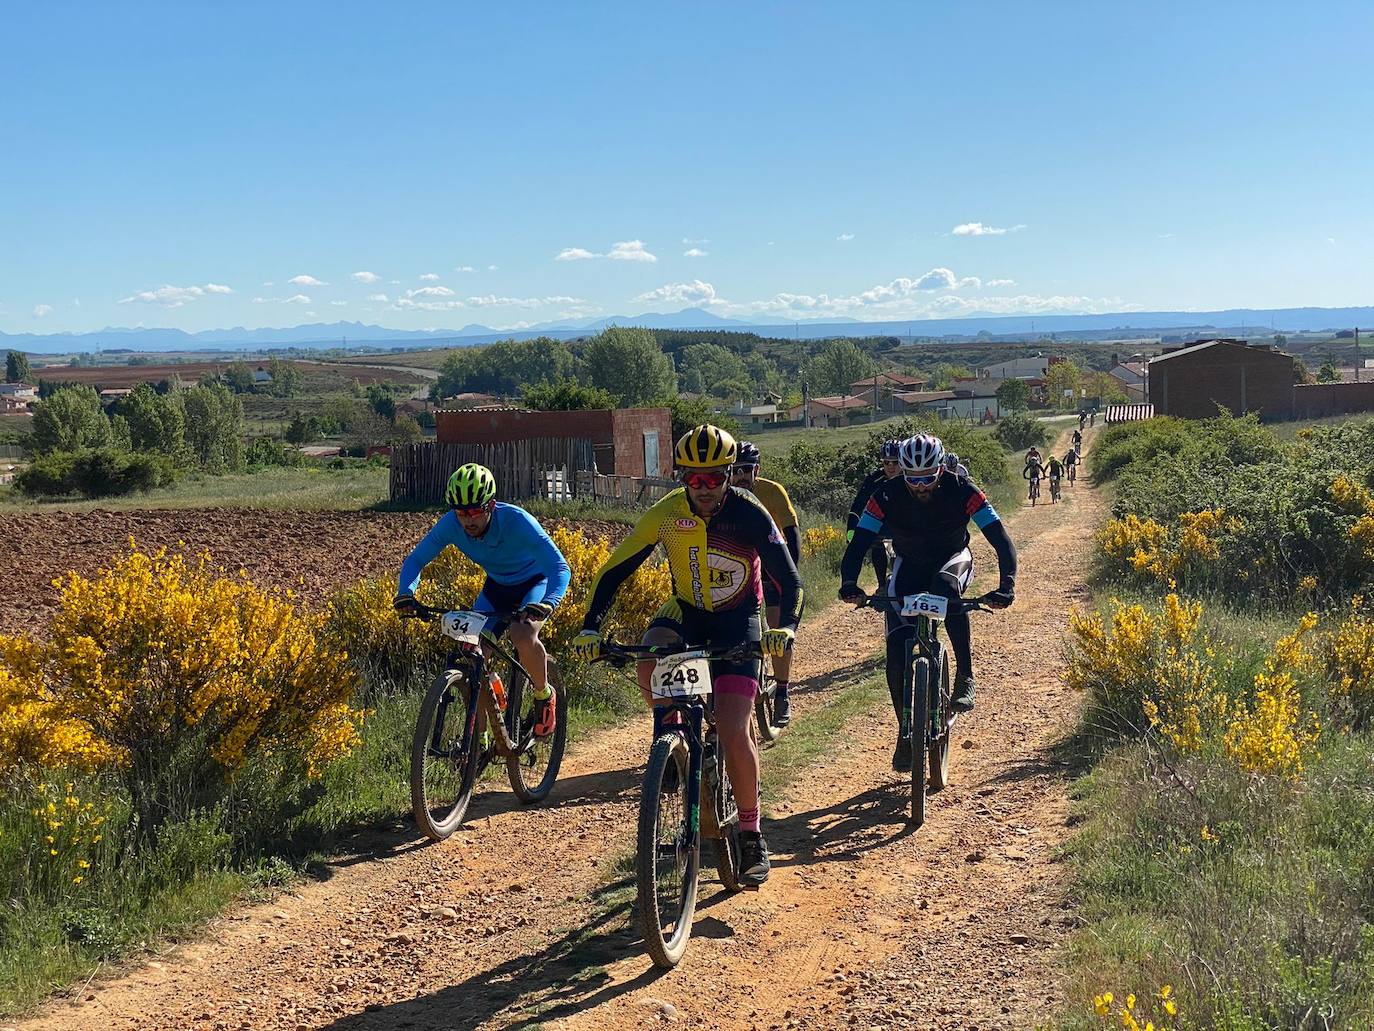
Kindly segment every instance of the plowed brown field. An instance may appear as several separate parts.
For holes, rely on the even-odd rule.
[[[0,516],[0,566],[8,575],[7,589],[0,593],[0,633],[43,632],[59,596],[52,582],[70,569],[87,576],[105,566],[135,538],[140,548],[183,547],[194,554],[207,549],[217,563],[231,570],[244,569],[252,580],[265,586],[292,586],[310,603],[319,602],[335,588],[364,577],[397,572],[401,560],[435,521],[435,513],[366,513],[209,509],[126,511],[51,512]],[[619,523],[578,523],[587,533],[618,541],[628,529]]]

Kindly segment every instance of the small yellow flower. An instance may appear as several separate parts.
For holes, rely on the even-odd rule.
[[[83,876],[77,875],[79,876],[74,877],[72,883],[77,885],[81,884],[83,880]]]
[[[1164,1000],[1163,1007],[1167,1015],[1172,1017],[1177,1015],[1177,1005],[1171,1000]]]

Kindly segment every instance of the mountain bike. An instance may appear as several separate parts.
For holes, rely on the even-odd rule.
[[[1052,504],[1058,502],[1061,497],[1061,486],[1060,477],[1056,476],[1049,477],[1050,485],[1050,493]]]
[[[949,784],[951,730],[959,716],[950,709],[952,689],[948,650],[939,639],[938,626],[950,611],[994,611],[983,603],[983,598],[953,601],[943,596],[925,593],[903,596],[876,593],[866,597],[866,606],[896,614],[900,623],[889,633],[903,633],[909,638],[911,647],[903,651],[905,665],[902,680],[904,687],[903,710],[899,723],[899,735],[911,740],[912,767],[911,778],[912,794],[910,819],[917,829],[924,824],[927,791],[936,792]]]
[[[549,794],[561,767],[567,734],[567,701],[553,660],[548,663],[549,684],[556,690],[556,728],[548,738],[533,735],[537,714],[530,675],[501,641],[483,631],[489,615],[421,606],[402,617],[441,621],[442,633],[454,642],[441,671],[432,683],[420,707],[411,753],[412,806],[417,825],[433,840],[443,840],[460,827],[478,778],[495,758],[504,758],[510,786],[523,804],[540,802]],[[498,622],[508,624],[520,618],[519,613],[499,613]],[[481,648],[483,643],[491,650],[495,679]]]
[[[1067,466],[1067,471],[1068,479],[1071,486],[1076,481],[1076,474],[1077,464],[1076,462]]]
[[[763,746],[768,746],[776,742],[786,728],[775,723],[775,704],[776,680],[765,662],[759,680],[759,688],[755,701],[755,720],[758,740]]]
[[[740,881],[739,814],[719,746],[713,717],[711,662],[763,659],[756,641],[728,648],[690,648],[680,644],[657,646],[622,646],[606,641],[601,659],[619,665],[646,659],[656,660],[651,687],[655,703],[653,737],[642,788],[636,846],[637,917],[647,952],[657,967],[672,968],[683,958],[690,936],[697,895],[702,838],[711,840],[717,872],[724,887],[732,892],[751,888]]]
[[[1039,477],[1029,477],[1029,485],[1028,498],[1034,507],[1037,504],[1040,493]]]

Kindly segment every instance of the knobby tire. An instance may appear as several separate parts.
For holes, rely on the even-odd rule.
[[[928,658],[921,654],[913,660],[911,683],[912,698],[911,715],[911,748],[912,756],[911,779],[911,822],[915,828],[921,827],[925,821],[926,801],[926,776],[929,691],[930,683],[930,667]]]
[[[685,856],[677,898],[663,905],[658,885],[660,805],[675,805],[675,811],[669,815],[679,837],[686,831],[689,764],[686,744],[678,731],[661,734],[652,746],[642,788],[637,834],[636,862],[637,914],[646,950],[656,966],[667,969],[676,966],[685,952],[690,935],[696,902],[699,871],[700,838]],[[670,762],[678,763],[678,790],[676,795],[663,791],[663,778]]]
[[[445,839],[460,827],[472,795],[478,770],[480,744],[476,730],[477,710],[469,707],[470,695],[468,679],[464,674],[450,678],[449,671],[442,671],[431,685],[420,708],[412,745],[411,766],[412,807],[417,824],[428,837],[436,841]],[[462,764],[458,772],[451,801],[446,798],[447,791],[439,792],[427,782],[426,773],[439,774],[446,766],[451,769],[456,761]],[[443,719],[437,730],[440,748],[459,750],[447,760],[429,754],[436,737],[436,719]]]
[[[555,690],[556,725],[554,734],[548,739],[532,739],[532,729],[526,735],[527,740],[522,740],[523,723],[528,719],[532,726],[532,686],[522,672],[517,672],[508,688],[510,698],[506,714],[507,732],[520,750],[517,754],[506,758],[508,778],[514,792],[523,804],[538,803],[547,797],[557,779],[565,751],[568,719],[568,700],[555,663],[549,659],[548,668],[549,683]],[[535,772],[529,760],[540,755],[546,757],[543,771],[534,783],[527,782],[525,774]],[[526,699],[531,702],[530,712],[522,712]]]
[[[952,686],[948,652],[942,649],[937,699],[938,705],[937,712],[941,728],[940,736],[933,743],[929,753],[929,789],[931,793],[938,792],[948,785],[951,750],[951,735],[949,727]]]

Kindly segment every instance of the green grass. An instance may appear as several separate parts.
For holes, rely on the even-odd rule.
[[[169,488],[123,496],[77,501],[35,501],[9,489],[0,487],[0,511],[88,511],[92,509],[187,509],[209,507],[240,507],[276,509],[353,511],[385,505],[389,490],[389,470],[384,467],[333,469],[317,466],[297,468],[271,468],[260,472],[214,476],[199,474],[188,475]]]

